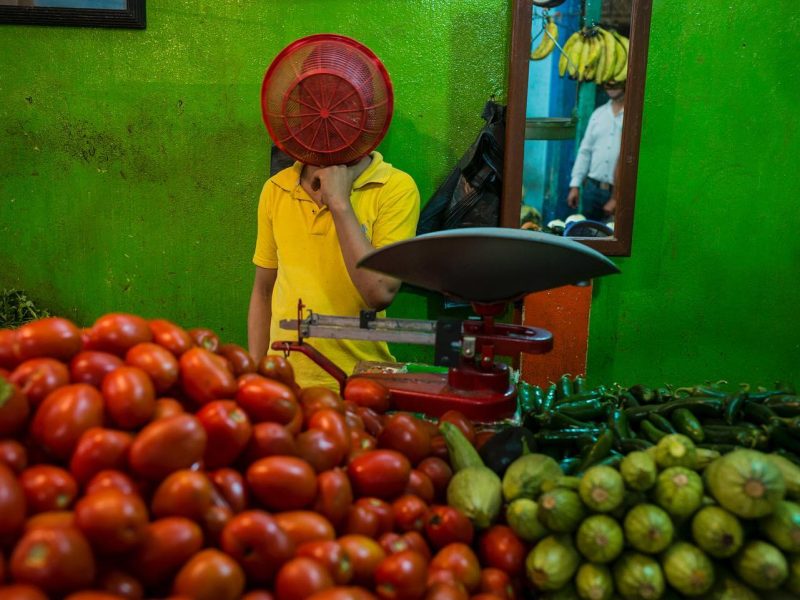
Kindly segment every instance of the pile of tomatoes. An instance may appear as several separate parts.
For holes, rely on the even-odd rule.
[[[388,413],[392,402],[386,388],[366,379],[350,380],[343,397],[323,387],[298,388],[290,365],[282,356],[267,356],[257,364],[242,347],[223,343],[208,329],[186,330],[171,322],[115,313],[103,316],[85,330],[60,317],[37,320],[14,330],[0,330],[0,596],[4,599],[66,598],[70,600],[162,598],[277,600],[410,599],[510,599],[518,592],[526,549],[509,528],[500,525],[479,533],[462,513],[446,504],[446,488],[452,473],[437,425],[405,413]],[[476,444],[483,438],[461,414],[443,415]]]

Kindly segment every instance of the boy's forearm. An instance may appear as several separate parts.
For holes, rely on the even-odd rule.
[[[255,288],[252,293],[248,313],[248,346],[249,352],[254,359],[258,361],[266,354],[269,348],[270,338],[271,306],[271,295],[266,296]]]

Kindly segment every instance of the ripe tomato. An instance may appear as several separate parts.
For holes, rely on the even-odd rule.
[[[331,540],[316,540],[304,543],[297,548],[296,556],[311,558],[316,560],[324,566],[332,577],[336,585],[343,585],[351,581],[353,575],[351,563],[349,557],[342,546],[337,541]]]
[[[176,577],[173,586],[173,593],[179,595],[185,595],[195,600],[239,600],[245,587],[245,576],[240,566],[228,555],[215,549],[205,549],[195,555],[181,568]]]
[[[455,410],[450,410],[443,413],[439,419],[439,423],[448,422],[452,424],[459,429],[469,442],[474,444],[476,432],[473,424],[462,412]]]
[[[81,333],[77,326],[67,319],[56,317],[47,317],[27,323],[17,329],[15,341],[18,359],[22,361],[39,357],[48,357],[60,360],[67,361],[80,351],[82,343]]]
[[[496,432],[491,430],[483,430],[475,433],[475,438],[474,447],[478,450],[490,439],[494,436]]]
[[[19,363],[18,346],[16,339],[16,330],[4,328],[0,328],[0,369],[12,370]]]
[[[429,561],[431,557],[431,551],[424,537],[418,531],[409,531],[401,535],[401,540],[407,545],[408,549],[413,550],[425,557],[426,561]]]
[[[169,580],[173,575],[187,560],[198,552],[203,544],[203,536],[200,527],[190,520],[180,517],[168,517],[147,523],[142,542],[134,549],[127,562],[129,570],[147,587],[155,587]]]
[[[90,587],[95,577],[95,564],[91,549],[85,537],[76,529],[70,528],[52,529],[36,528],[25,533],[17,544],[11,556],[10,569],[13,578],[17,583],[33,585],[52,595],[65,594],[83,588]]]
[[[431,443],[430,456],[440,458],[444,460],[449,460],[449,452],[444,437],[441,435],[437,435],[431,438]]]
[[[374,450],[362,454],[354,458],[348,465],[348,475],[355,491],[358,496],[372,496],[384,499],[391,499],[402,493],[408,484],[411,466],[407,458],[400,453],[392,450]]]
[[[234,397],[237,389],[236,380],[227,365],[225,359],[204,348],[195,347],[189,350],[182,355],[179,360],[180,377],[184,392],[192,399],[199,404],[204,404],[217,399],[228,399]]]
[[[394,529],[394,513],[392,505],[381,499],[377,498],[364,497],[357,500],[355,505],[364,507],[371,512],[377,517],[377,535],[381,535]]]
[[[375,438],[362,431],[355,430],[351,430],[350,451],[347,462],[350,462],[358,456],[365,453],[376,449],[377,445]]]
[[[405,493],[417,496],[428,504],[434,502],[435,498],[435,494],[433,484],[429,476],[417,469],[412,469],[410,473],[409,480]]]
[[[356,413],[361,419],[364,424],[364,429],[370,436],[379,436],[383,429],[384,425],[384,417],[368,407],[358,407]]]
[[[509,576],[506,572],[496,568],[488,567],[481,570],[480,591],[486,594],[492,594],[504,600],[513,600],[515,597],[514,589]]]
[[[17,366],[8,378],[13,383],[18,386],[31,405],[38,406],[45,397],[56,388],[66,385],[70,382],[70,375],[69,370],[63,362],[50,358],[34,358],[26,361]]]
[[[391,600],[399,599],[406,600],[422,599],[426,590],[427,564],[423,556],[413,551],[408,550],[387,556],[378,566],[374,574],[377,594],[380,598]]]
[[[377,514],[369,510],[368,507],[361,505],[354,505],[349,508],[347,516],[342,532],[345,534],[358,534],[373,538],[377,537],[379,529],[378,518]]]
[[[202,521],[202,525],[207,543],[215,546],[219,546],[222,532],[227,524],[234,516],[233,512],[217,494],[218,501],[204,514]]]
[[[320,386],[311,386],[303,389],[300,395],[299,400],[306,423],[315,412],[326,408],[335,410],[340,412],[344,412],[344,406],[341,397],[335,392],[328,388]]]
[[[14,435],[21,430],[27,421],[30,409],[28,400],[16,385],[0,375],[0,436],[4,437]]]
[[[24,492],[17,479],[13,471],[8,468],[4,464],[0,464],[0,540],[5,537],[14,534],[20,530],[24,522],[26,509]]]
[[[425,525],[425,534],[435,548],[442,548],[452,543],[460,542],[466,544],[471,544],[474,536],[474,528],[469,518],[457,509],[449,506],[433,506],[428,513]]]
[[[274,422],[285,425],[292,421],[299,410],[299,406],[294,393],[289,387],[278,381],[270,379],[254,374],[246,374],[238,379],[237,386],[236,401],[248,415],[254,423],[269,422]]]
[[[229,343],[219,346],[219,354],[226,358],[231,365],[234,376],[238,377],[244,373],[256,373],[256,364],[254,360],[247,350],[236,344]]]
[[[405,495],[398,498],[393,502],[392,507],[396,528],[403,532],[410,531],[423,531],[425,526],[426,518],[428,510],[428,505],[417,496],[409,495]]]
[[[171,352],[174,356],[178,357],[195,345],[190,335],[181,327],[167,320],[161,319],[150,320],[148,325],[153,337],[153,341]]]
[[[276,578],[275,590],[277,597],[283,600],[305,600],[310,596],[317,592],[333,587],[334,583],[331,576],[322,564],[315,560],[305,557],[298,557],[289,561],[281,567]]]
[[[265,590],[252,590],[246,593],[245,593],[241,600],[275,600],[275,597],[269,592]]]
[[[446,491],[453,474],[452,470],[446,461],[437,457],[428,457],[419,463],[417,470],[426,475],[432,481],[435,496],[437,499],[444,500],[446,496]]]
[[[206,441],[205,431],[197,418],[188,414],[181,414],[152,422],[138,433],[130,449],[129,459],[130,465],[135,473],[146,478],[156,480],[162,479],[174,471],[190,467],[202,457],[205,451]]]
[[[390,391],[383,385],[377,381],[363,377],[355,377],[347,380],[343,394],[344,400],[349,401],[361,406],[371,409],[380,414],[385,413],[390,407]]]
[[[67,527],[71,528],[75,528],[75,524],[74,511],[68,510],[51,511],[43,512],[29,517],[25,523],[25,533],[36,528],[63,528]]]
[[[18,442],[10,439],[0,440],[0,464],[4,464],[17,474],[21,473],[28,464],[26,449]]]
[[[206,448],[203,459],[206,468],[214,469],[228,466],[233,463],[247,445],[252,433],[250,421],[244,411],[233,400],[219,400],[206,403],[196,414],[206,432],[207,438]]]
[[[331,523],[321,515],[312,511],[299,510],[280,512],[273,515],[277,524],[289,537],[297,547],[306,542],[320,540],[332,540],[335,536],[335,532]]]
[[[317,473],[332,469],[342,463],[347,453],[345,447],[341,446],[329,433],[318,429],[308,429],[297,436],[295,440],[296,444],[297,455],[311,465]]]
[[[282,424],[271,422],[263,422],[253,425],[251,437],[245,452],[245,462],[250,463],[264,457],[280,455],[293,456],[297,454],[295,439],[289,431]]]
[[[257,368],[257,372],[264,377],[278,381],[293,389],[295,385],[295,378],[292,366],[286,358],[280,355],[267,354],[258,361]]]
[[[171,516],[181,516],[200,523],[208,511],[214,504],[213,500],[214,488],[206,473],[184,469],[173,472],[162,481],[155,491],[151,503],[151,508],[154,516],[160,518]]]
[[[48,453],[66,462],[70,457],[82,434],[90,428],[102,426],[103,416],[103,398],[96,388],[86,384],[71,384],[57,389],[50,393],[40,405],[32,421],[31,432],[34,438]]]
[[[234,513],[242,512],[247,506],[248,502],[247,491],[243,475],[238,471],[228,468],[223,468],[206,473],[217,491]]]
[[[182,405],[178,401],[173,398],[164,397],[156,399],[152,419],[153,421],[166,418],[180,414],[185,412]]]
[[[249,510],[234,516],[223,529],[221,537],[221,548],[240,564],[251,582],[268,584],[272,582],[275,574],[282,565],[294,555],[295,544],[272,516],[261,510]]]
[[[152,381],[147,373],[138,367],[122,366],[105,376],[101,385],[101,391],[105,401],[105,406],[108,414],[115,424],[124,429],[137,429],[151,420],[155,407],[155,391]]]
[[[523,571],[526,554],[526,549],[524,544],[509,526],[502,525],[495,525],[489,529],[481,536],[479,550],[483,566],[499,568],[513,577]]]
[[[100,388],[102,381],[107,374],[124,365],[123,359],[113,354],[105,352],[85,350],[80,352],[74,356],[70,362],[70,376],[73,383],[85,383]]]
[[[128,573],[119,569],[111,568],[101,573],[98,579],[99,586],[105,591],[114,594],[127,600],[141,600],[144,596],[144,589],[140,582],[134,577]]]
[[[49,465],[35,465],[23,471],[19,477],[19,482],[24,492],[29,514],[33,513],[67,509],[76,498],[78,490],[77,483],[70,473],[61,468]]]
[[[382,547],[374,540],[368,537],[358,534],[341,536],[338,541],[350,558],[353,569],[353,584],[373,587],[375,571],[386,555]]]
[[[454,583],[436,582],[428,587],[425,600],[469,600],[469,596],[464,587],[459,583]]]
[[[342,412],[331,409],[321,409],[314,412],[308,419],[308,425],[309,429],[317,429],[326,433],[331,436],[336,444],[343,448],[346,455],[350,448],[350,433],[345,416]]]
[[[133,436],[127,432],[98,428],[90,428],[81,435],[70,460],[70,471],[79,483],[83,484],[89,481],[94,475],[103,470],[110,469],[124,470],[127,465],[128,452],[133,441]]]
[[[14,584],[0,588],[2,591],[4,600],[48,600],[47,596],[37,587],[25,584]]]
[[[335,586],[309,596],[307,600],[376,600],[378,598],[362,587],[340,586]]]
[[[249,466],[246,473],[246,479],[254,496],[265,506],[271,510],[290,510],[303,508],[311,504],[315,499],[317,492],[316,474],[310,465],[305,461],[294,457],[274,456],[260,459]]]
[[[384,422],[384,429],[378,437],[378,446],[398,451],[405,455],[414,466],[430,454],[431,440],[428,431],[421,421],[412,415],[401,413],[396,413],[387,417]]]
[[[88,338],[85,349],[108,352],[121,357],[125,355],[128,350],[139,343],[152,341],[152,334],[146,320],[136,315],[121,313],[109,313],[98,318],[88,332]]]
[[[133,494],[137,493],[137,486],[127,474],[117,470],[103,470],[94,475],[85,486],[85,495],[89,495],[98,491],[108,489],[115,489],[128,494]]]
[[[317,496],[313,510],[325,517],[337,528],[342,524],[353,501],[353,494],[350,481],[345,471],[338,468],[320,473],[317,477]]]
[[[216,354],[219,349],[220,343],[218,335],[213,330],[206,328],[193,328],[186,331],[192,339],[195,345]]]
[[[480,565],[477,557],[470,547],[465,544],[459,543],[453,543],[441,549],[432,559],[430,565],[430,570],[437,570],[439,569],[451,571],[455,576],[457,581],[461,582],[466,587],[468,591],[472,592],[476,590],[480,582]]]
[[[132,347],[126,352],[125,361],[128,365],[139,368],[149,376],[157,393],[161,394],[167,391],[178,381],[178,361],[170,351],[158,344],[145,342]]]
[[[137,546],[144,538],[148,520],[147,508],[137,495],[123,493],[119,490],[107,489],[82,497],[75,506],[75,523],[77,528],[82,531],[91,544],[98,552],[115,554],[125,552]]]

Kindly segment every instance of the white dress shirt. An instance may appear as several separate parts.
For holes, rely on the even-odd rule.
[[[620,153],[621,137],[623,118],[623,110],[614,115],[610,99],[607,103],[597,108],[591,116],[584,136],[580,145],[571,174],[570,187],[580,187],[587,176],[598,181],[613,184],[615,167]]]

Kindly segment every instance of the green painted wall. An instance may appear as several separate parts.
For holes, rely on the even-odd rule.
[[[771,385],[777,380],[800,382],[800,227],[798,161],[800,154],[800,122],[797,109],[800,87],[797,71],[800,16],[795,3],[709,2],[688,3],[680,0],[654,1],[632,256],[619,262],[624,274],[598,282],[591,316],[588,372],[594,382],[695,383],[709,378]]]
[[[204,326],[216,329],[225,340],[246,343],[246,313],[253,273],[251,259],[256,230],[255,213],[258,195],[268,173],[269,140],[260,116],[259,93],[264,71],[277,52],[296,38],[321,31],[353,35],[380,55],[392,77],[396,92],[395,119],[380,149],[390,162],[412,174],[426,200],[469,145],[482,124],[480,112],[491,94],[504,98],[511,0],[148,0],[146,31],[0,25],[0,288],[19,287],[49,309],[86,325],[107,311],[129,311],[146,316],[170,318],[187,327]],[[392,309],[395,317],[426,313],[430,299],[405,292]]]

